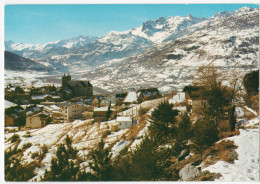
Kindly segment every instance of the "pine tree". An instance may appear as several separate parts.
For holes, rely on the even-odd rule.
[[[225,87],[217,86],[208,91],[207,94],[208,106],[205,110],[206,114],[215,118],[215,121],[217,124],[224,115],[224,107],[229,105],[229,94]]]
[[[193,129],[193,142],[199,146],[209,146],[213,144],[218,140],[219,140],[218,136],[218,132],[217,127],[213,120],[212,120],[207,117],[200,118],[202,119],[197,120]]]
[[[156,136],[160,138],[165,137],[167,138],[170,134],[173,134],[174,129],[173,125],[175,124],[176,120],[176,116],[178,115],[179,111],[177,110],[173,110],[174,105],[173,104],[169,104],[169,101],[161,103],[152,113],[151,116],[151,121],[149,121],[153,124],[150,127],[150,129],[152,133],[152,135]]]
[[[83,174],[79,172],[81,171],[80,170],[79,166],[76,166],[75,161],[76,160],[78,151],[72,147],[72,142],[68,135],[66,138],[66,145],[62,144],[61,143],[57,150],[56,155],[57,158],[53,158],[51,161],[51,170],[49,171],[45,170],[45,175],[43,179],[45,181],[77,181],[78,179],[78,175]]]
[[[186,112],[181,116],[181,120],[178,126],[177,132],[176,139],[179,143],[183,143],[182,142],[186,143],[191,136],[192,138],[191,123],[190,118],[187,112]]]
[[[143,140],[140,145],[139,144],[133,152],[132,150],[131,157],[132,172],[131,175],[133,180],[138,181],[153,181],[166,180],[170,180],[170,173],[167,169],[170,165],[169,156],[170,158],[170,151],[168,150],[160,150],[159,146],[159,142],[153,137],[150,137],[150,139],[147,135]]]
[[[90,154],[93,161],[90,163],[90,167],[93,171],[94,173],[93,180],[100,181],[113,181],[113,178],[111,174],[112,173],[112,169],[111,158],[112,154],[110,154],[108,149],[104,149],[104,143],[102,139],[98,146],[99,147]]]

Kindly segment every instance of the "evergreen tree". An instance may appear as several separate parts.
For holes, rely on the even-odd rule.
[[[244,76],[243,83],[248,95],[250,95],[248,96],[254,95],[259,93],[259,70],[255,71],[253,71],[249,73],[248,73]]]
[[[191,127],[191,123],[190,118],[187,112],[185,112],[181,117],[180,123],[179,123],[177,131],[176,140],[181,143],[184,142],[185,144],[192,135]]]
[[[228,105],[229,103],[229,94],[225,87],[217,86],[211,89],[211,90],[207,92],[208,102],[208,106],[205,110],[206,114],[210,116],[214,117],[216,123],[218,124],[218,123],[223,116],[224,114],[224,107]]]
[[[78,151],[72,147],[72,142],[68,135],[66,138],[66,145],[60,144],[60,145],[57,150],[56,155],[57,158],[53,158],[51,161],[51,170],[49,171],[46,170],[45,175],[43,179],[45,181],[77,181],[78,179],[78,175],[81,175],[79,166],[76,166],[75,161],[76,160]]]
[[[177,110],[173,110],[174,105],[169,103],[168,101],[160,104],[158,106],[152,113],[151,116],[151,121],[152,125],[150,127],[151,132],[153,136],[158,136],[156,137],[160,138],[164,137],[167,138],[170,134],[173,135],[174,129],[174,125],[176,121],[176,116],[178,115],[179,111]]]
[[[218,135],[217,127],[213,120],[207,117],[200,118],[202,119],[197,120],[193,129],[193,139],[194,143],[198,145],[199,147],[202,146],[209,146],[213,144],[218,140],[219,140]]]
[[[90,155],[93,161],[93,162],[90,163],[90,167],[93,171],[94,172],[93,176],[93,180],[100,181],[113,181],[114,179],[112,176],[112,169],[111,158],[112,154],[110,154],[108,149],[104,149],[104,143],[102,139],[101,141],[98,145],[98,148],[91,153]]]
[[[160,150],[158,141],[153,137],[150,137],[150,139],[147,135],[143,140],[140,145],[138,145],[134,151],[132,151],[131,155],[132,173],[131,173],[133,178],[132,179],[136,181],[151,181],[168,180],[172,180],[171,176],[170,171],[169,173],[167,169],[170,165],[170,160],[169,162],[170,155],[170,151],[166,149],[167,150],[164,149]]]

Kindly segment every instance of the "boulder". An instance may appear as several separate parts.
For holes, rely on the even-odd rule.
[[[181,179],[181,180],[185,181],[189,181],[189,179],[193,178],[201,174],[201,169],[200,169],[196,167],[191,164],[189,164],[185,165],[179,172],[179,175]]]

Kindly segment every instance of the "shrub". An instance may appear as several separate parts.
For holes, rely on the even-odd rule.
[[[23,144],[22,149],[24,149],[28,148],[32,146],[32,144],[28,142],[29,143]]]
[[[14,134],[10,139],[12,143],[13,143],[19,140],[20,138],[21,137],[17,134]]]
[[[194,143],[201,146],[204,145],[209,146],[213,144],[218,140],[219,140],[218,136],[218,132],[217,127],[213,120],[208,119],[205,117],[202,118],[196,121],[195,125],[193,129],[193,139]]]
[[[30,131],[27,131],[25,135],[23,136],[26,137],[31,137]]]
[[[49,149],[47,145],[43,145],[41,148],[42,153],[45,155],[47,152],[48,154],[48,149]]]
[[[39,153],[38,152],[34,152],[33,154],[32,152],[31,158],[34,159],[39,156]]]
[[[145,114],[149,111],[149,108],[140,108],[138,111],[138,115],[141,116]]]

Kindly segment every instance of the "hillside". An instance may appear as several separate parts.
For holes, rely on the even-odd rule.
[[[21,150],[14,156],[21,160],[21,164],[25,167],[32,166],[35,173],[31,172],[32,176],[31,181],[40,181],[46,169],[49,170],[51,165],[51,159],[55,157],[56,150],[61,143],[64,144],[67,135],[71,137],[72,141],[72,146],[79,150],[78,154],[81,168],[86,168],[89,164],[88,155],[92,150],[97,148],[98,143],[102,138],[105,143],[105,148],[108,148],[112,154],[112,159],[116,159],[125,151],[135,150],[149,132],[148,128],[150,125],[148,118],[155,107],[164,100],[162,99],[147,101],[141,104],[133,106],[134,110],[130,109],[121,113],[122,116],[133,113],[135,118],[135,109],[146,108],[150,109],[147,113],[138,118],[137,124],[130,128],[118,130],[116,120],[98,123],[92,123],[88,120],[83,121],[81,120],[60,124],[50,124],[45,127],[38,129],[24,130],[18,131],[11,127],[6,127],[5,140],[5,151],[15,150]],[[259,165],[258,142],[259,134],[258,130],[259,126],[259,118],[251,113],[252,118],[241,127],[240,131],[240,135],[236,135],[232,137],[220,140],[202,154],[190,153],[179,162],[177,168],[181,170],[186,165],[192,163],[201,157],[202,159],[196,168],[202,168],[202,171],[211,177],[216,176],[216,181],[253,181],[258,180]],[[225,152],[229,150],[234,147],[238,157],[225,156]],[[175,103],[179,101],[178,94],[171,99],[171,103]],[[19,136],[20,140],[12,142],[14,135]],[[203,175],[192,180],[197,180],[206,176]],[[228,141],[234,141],[235,146],[229,143]],[[174,161],[171,161],[173,167],[176,167]],[[208,169],[212,173],[208,174]],[[163,147],[170,145],[161,145]],[[255,113],[252,109],[249,110]],[[244,117],[239,118],[244,120]],[[249,141],[253,144],[248,144]],[[239,178],[237,175],[239,172]]]
[[[29,59],[27,59],[23,57],[21,57],[16,54],[6,51],[5,52],[5,68],[6,70],[23,71],[27,70],[40,71],[52,71],[52,68],[50,68],[34,61]]]

